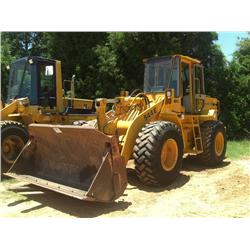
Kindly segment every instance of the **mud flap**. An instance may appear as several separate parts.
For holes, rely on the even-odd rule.
[[[119,151],[118,139],[114,136],[108,136],[99,131],[94,128],[89,127],[62,125],[30,124],[29,129],[30,139],[10,169],[5,175],[65,194],[80,199],[85,200],[107,202],[111,202],[122,195],[127,185],[127,178],[125,164],[124,160]]]

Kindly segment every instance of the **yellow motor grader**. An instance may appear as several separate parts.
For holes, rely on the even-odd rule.
[[[96,118],[93,109],[93,100],[75,98],[74,83],[74,76],[69,80],[62,81],[61,62],[57,60],[46,59],[41,57],[34,56],[18,59],[11,64],[8,88],[8,94],[6,103],[2,100],[0,113],[1,117],[1,162],[2,170],[6,171],[12,164],[29,138],[27,128],[28,124],[35,123],[66,124],[71,124],[75,121],[80,120],[90,120]]]
[[[219,103],[217,99],[205,95],[204,77],[203,68],[200,61],[183,55],[174,55],[145,59],[144,90],[134,90],[129,96],[127,91],[122,91],[120,96],[110,100],[101,97],[95,101],[97,120],[97,125],[84,124],[83,126],[51,125],[33,124],[29,125],[30,139],[14,164],[6,175],[81,199],[97,201],[109,202],[114,200],[123,194],[127,184],[126,165],[129,159],[134,159],[136,174],[142,183],[152,186],[166,186],[173,182],[177,177],[182,166],[183,154],[197,155],[206,165],[216,165],[221,163],[224,158],[226,149],[226,139],[224,125],[218,120],[219,108]],[[112,108],[106,112],[106,105],[112,103]]]

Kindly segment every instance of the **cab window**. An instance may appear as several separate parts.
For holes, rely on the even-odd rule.
[[[204,84],[203,79],[204,79],[203,76],[203,68],[201,66],[197,65],[195,65],[194,70],[194,78],[195,90],[195,94],[205,94]]]
[[[189,64],[184,63],[183,62],[181,66],[182,68],[182,74],[183,90],[183,96],[188,95],[189,95],[190,91],[190,77]]]
[[[52,64],[40,64],[39,70],[40,74],[39,76],[40,80],[40,104],[44,106],[52,106],[52,107],[56,106],[56,93],[55,74],[54,65]]]

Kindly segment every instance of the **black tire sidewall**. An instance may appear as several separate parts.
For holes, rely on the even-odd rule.
[[[160,139],[155,147],[152,158],[152,163],[154,166],[155,174],[157,178],[162,185],[164,185],[164,183],[168,184],[175,180],[178,175],[180,170],[182,166],[183,154],[183,145],[182,140],[180,134],[176,128],[172,127],[168,127],[164,132],[164,134]],[[170,171],[168,171],[164,170],[161,164],[161,154],[162,148],[167,139],[173,139],[176,141],[178,150],[178,156],[176,164],[174,168]]]

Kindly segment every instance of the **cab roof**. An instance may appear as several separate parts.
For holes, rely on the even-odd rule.
[[[149,58],[144,59],[143,62],[146,63],[157,61],[162,61],[168,59],[170,59],[174,57],[180,57],[182,59],[193,62],[193,63],[197,63],[200,64],[201,62],[200,60],[192,58],[188,56],[186,56],[179,54],[174,54],[176,55],[161,56],[157,56]]]
[[[48,59],[43,57],[37,56],[26,56],[28,57],[23,57],[15,60],[11,62],[13,63],[21,61],[26,61],[30,59],[32,59],[35,63],[38,62],[49,62],[53,63],[57,60],[52,59]]]

